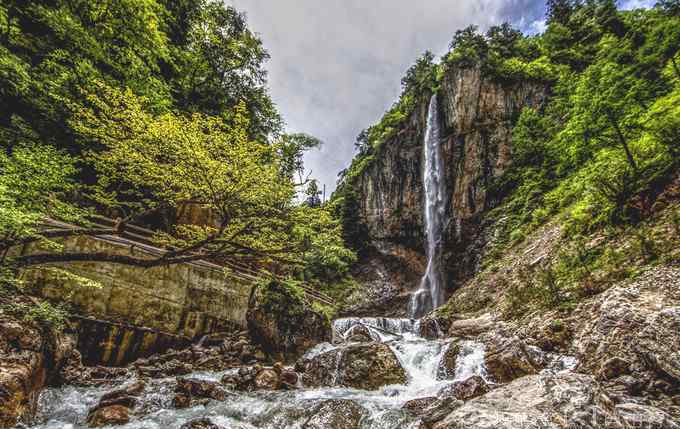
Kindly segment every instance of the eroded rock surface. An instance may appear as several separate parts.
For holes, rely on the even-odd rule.
[[[331,386],[340,386],[351,387],[368,390],[373,390],[386,385],[406,383],[406,374],[394,353],[387,345],[380,343],[369,343],[367,344],[352,344],[320,354],[310,359],[303,359],[297,363],[296,369],[302,373],[303,384],[308,387]]]

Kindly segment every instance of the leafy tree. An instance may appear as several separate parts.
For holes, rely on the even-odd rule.
[[[321,206],[322,202],[319,196],[322,192],[319,189],[318,184],[316,180],[311,180],[305,192],[306,197],[305,204],[309,207],[316,208]]]
[[[449,46],[450,52],[446,58],[446,62],[452,64],[462,67],[471,67],[481,62],[485,61],[488,55],[489,47],[486,38],[478,32],[478,26],[472,25],[462,30],[457,30]]]
[[[292,208],[293,184],[281,175],[272,146],[250,140],[247,133],[248,121],[244,105],[238,107],[228,128],[220,118],[202,115],[182,116],[171,113],[155,115],[148,112],[145,99],[137,98],[130,90],[122,92],[100,85],[99,93],[87,96],[92,108],[80,110],[74,118],[74,128],[86,144],[102,146],[102,150],[90,150],[86,154],[98,173],[98,181],[89,195],[97,204],[120,214],[119,224],[107,233],[115,234],[123,231],[126,223],[143,213],[186,203],[198,204],[214,213],[217,220],[215,225],[177,225],[171,234],[159,232],[156,237],[158,244],[173,249],[161,257],[149,258],[101,253],[46,252],[13,258],[15,266],[27,266],[52,262],[97,261],[136,265],[146,267],[177,263],[206,258],[258,261],[294,259],[296,243],[291,241],[289,215]],[[28,235],[12,241],[2,240],[3,247],[54,237],[41,233]],[[50,202],[50,207],[60,207],[62,202],[49,197],[50,188],[37,182],[38,195]],[[58,234],[60,236],[106,233],[78,228]],[[51,213],[47,210],[32,210],[35,216]],[[13,175],[2,175],[12,181]]]
[[[547,0],[546,5],[546,13],[547,23],[551,24],[555,23],[564,25],[568,23],[571,16],[575,8],[574,0]]]

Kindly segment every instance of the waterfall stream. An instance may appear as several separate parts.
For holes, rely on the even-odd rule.
[[[124,429],[178,429],[189,420],[206,416],[217,424],[229,428],[249,429],[254,428],[303,428],[305,420],[304,415],[316,404],[329,399],[343,399],[352,400],[364,407],[368,414],[361,420],[361,428],[419,428],[419,420],[400,409],[409,400],[434,396],[445,386],[474,374],[483,374],[483,347],[469,342],[460,351],[455,378],[440,380],[437,375],[440,363],[450,344],[450,339],[427,340],[419,335],[420,321],[411,319],[367,318],[348,318],[334,321],[334,330],[341,336],[357,325],[367,326],[374,337],[390,347],[406,372],[408,381],[402,385],[385,386],[375,391],[368,391],[340,386],[289,391],[243,393],[234,391],[224,402],[215,401],[183,410],[173,409],[170,403],[175,382],[173,377],[150,380],[137,408],[145,411],[128,424],[120,427]],[[70,386],[59,389],[48,389],[41,396],[36,429],[84,429],[87,412],[103,394],[114,388],[83,388]],[[342,346],[325,343],[309,350],[306,357],[335,350],[343,354]],[[225,372],[215,373],[193,373],[191,377],[219,381]]]
[[[417,318],[438,307],[443,303],[442,279],[439,265],[441,237],[445,211],[445,188],[443,163],[440,146],[440,139],[437,97],[435,93],[431,98],[429,105],[426,130],[424,140],[424,165],[423,172],[424,194],[424,216],[427,245],[427,267],[418,289],[412,295],[409,309],[409,313],[412,318]]]

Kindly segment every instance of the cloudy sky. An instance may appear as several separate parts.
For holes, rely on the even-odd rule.
[[[328,195],[334,189],[337,173],[348,166],[353,155],[353,142],[360,131],[377,121],[399,95],[401,77],[418,56],[428,49],[439,55],[444,53],[454,32],[470,24],[475,24],[485,29],[492,25],[507,21],[526,31],[541,31],[544,14],[543,0],[240,0],[224,0],[247,14],[250,28],[259,34],[272,57],[267,65],[272,96],[284,118],[289,132],[306,132],[322,139],[325,146],[306,155],[306,165],[314,177],[327,185]],[[649,0],[625,0],[638,6]]]

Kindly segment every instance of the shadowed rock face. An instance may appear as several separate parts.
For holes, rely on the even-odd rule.
[[[479,68],[449,70],[444,77],[439,94],[442,137],[441,147],[446,175],[447,204],[446,213],[444,266],[450,267],[446,275],[448,284],[473,272],[479,257],[468,249],[475,241],[481,215],[496,203],[487,190],[491,180],[501,175],[510,166],[512,153],[511,136],[512,126],[524,106],[542,106],[548,91],[543,84],[527,83],[503,85],[484,77]],[[404,129],[381,146],[374,160],[357,181],[361,203],[362,215],[368,229],[372,243],[382,253],[400,258],[406,268],[422,273],[424,264],[423,189],[422,177],[423,141],[428,106],[424,103],[415,109]]]

